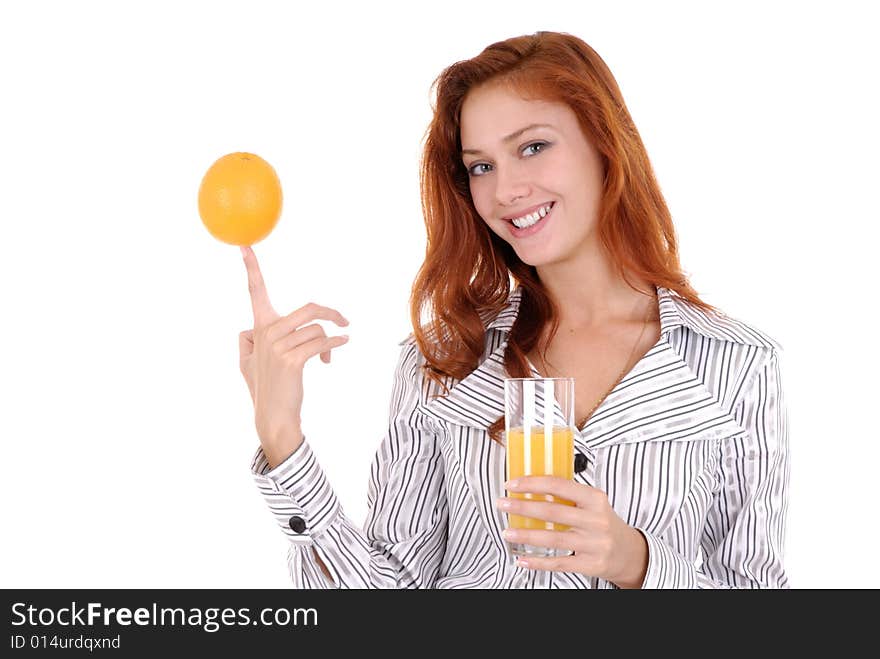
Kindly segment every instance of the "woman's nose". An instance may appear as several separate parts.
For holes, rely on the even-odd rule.
[[[497,204],[504,206],[509,206],[515,203],[520,198],[528,197],[530,190],[530,185],[524,175],[524,172],[515,166],[509,166],[498,169],[496,175],[496,188],[495,193]]]

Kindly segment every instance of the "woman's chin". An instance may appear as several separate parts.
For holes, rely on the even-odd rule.
[[[523,250],[523,253],[516,251],[518,258],[525,264],[537,268],[545,267],[559,261],[559,259],[550,254],[545,250]]]

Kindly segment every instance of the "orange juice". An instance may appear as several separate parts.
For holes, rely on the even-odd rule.
[[[514,428],[507,432],[507,468],[508,480],[526,475],[550,475],[573,480],[574,470],[574,440],[572,428],[555,426],[549,438],[545,437],[544,428],[539,426],[531,429],[528,440],[523,428]],[[509,514],[509,527],[524,529],[568,530],[569,526],[517,515]],[[574,506],[573,502],[550,495],[525,493],[509,493],[510,498],[545,500]]]

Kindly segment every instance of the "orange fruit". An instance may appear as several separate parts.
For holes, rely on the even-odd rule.
[[[282,208],[282,191],[280,181],[274,168],[262,158],[254,154],[243,152],[235,152],[223,156],[213,163],[202,178],[198,194],[198,210],[204,226],[217,239],[228,244],[240,246],[251,245],[265,238],[277,224]]]

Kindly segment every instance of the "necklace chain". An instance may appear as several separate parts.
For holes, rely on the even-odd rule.
[[[649,306],[647,315],[643,323],[641,331],[625,363],[623,368],[612,385],[596,402],[589,412],[577,422],[577,429],[582,428],[584,424],[592,415],[599,406],[623,378],[628,369],[634,353],[639,345],[646,329],[651,316],[652,307]],[[541,355],[541,361],[545,373],[549,374],[546,363]]]

